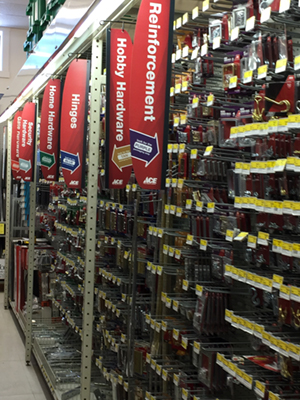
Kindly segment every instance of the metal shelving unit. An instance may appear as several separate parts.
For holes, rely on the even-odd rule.
[[[101,84],[105,83],[105,77],[101,78],[102,68],[102,57],[103,47],[101,39],[109,25],[106,21],[119,18],[125,14],[138,0],[121,0],[112,11],[111,15],[106,17],[104,25],[93,24],[75,40],[71,36],[68,43],[64,42],[53,57],[52,68],[52,73],[45,78],[47,67],[40,72],[39,76],[35,78],[38,82],[36,85],[32,84],[26,94],[19,97],[19,108],[27,101],[35,98],[39,108],[39,98],[48,80],[54,74],[62,74],[71,62],[79,53],[83,53],[91,48],[91,103],[90,112],[91,116],[89,134],[89,152],[87,156],[89,160],[88,182],[87,187],[88,192],[87,213],[90,217],[87,220],[86,230],[87,234],[86,239],[87,244],[86,249],[84,299],[84,312],[81,343],[82,355],[80,393],[80,400],[90,400],[92,365],[92,353],[93,321],[96,232],[96,221],[94,217],[97,207],[97,191],[99,146],[100,130],[101,132],[99,113],[100,108],[98,95],[101,91]],[[7,251],[5,257],[5,309],[11,308],[25,336],[25,361],[29,366],[32,352],[35,357],[43,375],[55,400],[61,400],[62,393],[55,388],[55,379],[47,360],[42,351],[38,341],[34,334],[33,317],[33,281],[36,211],[36,197],[37,179],[35,167],[34,181],[30,183],[30,215],[28,227],[15,227],[11,217],[12,187],[13,183],[11,173],[11,142],[13,113],[7,121],[8,130],[7,147],[7,187],[6,228],[5,243]],[[10,270],[13,263],[11,250],[11,244],[15,229],[29,231],[27,298],[27,309],[26,320],[21,312],[16,311],[15,302],[10,300]],[[94,10],[101,2],[96,0],[87,13],[86,20],[90,17]]]
[[[93,317],[94,303],[94,287],[95,265],[96,231],[96,223],[95,214],[97,207],[98,167],[99,163],[99,144],[101,128],[98,111],[100,110],[100,98],[98,94],[101,92],[101,84],[105,82],[105,77],[101,80],[102,62],[102,52],[103,48],[102,41],[94,38],[92,46],[91,83],[91,105],[90,112],[91,118],[90,122],[89,143],[89,152],[88,156],[89,160],[88,183],[87,217],[86,226],[86,249],[85,272],[84,299],[84,310],[85,314],[83,320],[82,335],[82,354],[81,377],[82,399],[86,400],[90,399],[91,372],[92,360]]]
[[[100,300],[99,289],[95,285],[96,257],[97,238],[96,213],[98,204],[99,142],[101,137],[100,110],[100,100],[101,86],[107,81],[102,74],[103,64],[103,37],[112,20],[119,20],[140,0],[118,0],[116,8],[110,16],[106,16],[102,24],[94,23],[80,35],[71,35],[68,42],[63,44],[56,52],[49,63],[36,78],[36,85],[30,83],[18,106],[20,107],[28,100],[35,98],[39,109],[39,99],[48,80],[54,76],[64,76],[69,64],[80,55],[88,55],[91,59],[91,84],[89,136],[87,193],[85,251],[83,301],[82,327],[76,325],[77,345],[80,341],[81,351],[80,382],[73,382],[69,390],[77,390],[80,386],[80,392],[75,395],[74,400],[90,400],[92,396],[94,363],[96,357],[93,353],[93,338],[95,337],[94,300]],[[6,243],[5,300],[5,308],[11,307],[25,336],[25,360],[28,366],[33,353],[52,394],[54,400],[60,400],[68,396],[56,387],[57,378],[36,334],[38,325],[44,323],[38,314],[36,319],[33,313],[33,298],[36,209],[36,191],[38,182],[35,169],[34,181],[30,183],[30,215],[28,227],[15,227],[11,215],[11,201],[12,185],[10,161],[11,157],[12,115],[8,119],[8,134],[7,147],[8,155],[7,174]],[[136,310],[138,302],[143,301],[143,296],[138,296],[137,290],[138,282],[137,278],[139,263],[147,263],[140,260],[137,247],[138,243],[139,205],[140,197],[144,195],[142,190],[137,189],[137,196],[133,202],[128,201],[127,208],[133,215],[133,236],[125,236],[131,247],[132,263],[123,282],[129,292],[123,293],[122,288],[117,288],[116,281],[123,278],[115,276],[115,288],[118,296],[123,298],[120,306],[123,312],[127,339],[122,337],[121,342],[128,361],[128,370],[123,365],[123,376],[121,375],[123,393],[128,392],[128,399],[132,400],[135,396],[136,376],[134,369],[135,349]],[[27,298],[27,317],[15,309],[15,302],[9,299],[10,270],[12,263],[11,243],[16,230],[29,231]],[[168,278],[164,275],[159,278],[160,290],[145,294],[147,301],[150,295],[151,312],[160,316],[164,314],[165,306],[161,310],[160,303],[161,291],[166,291],[169,285]],[[158,210],[157,217],[157,228],[169,227],[169,216],[166,218],[163,212],[167,193],[162,192],[156,201]],[[168,259],[163,252],[163,245],[169,241],[165,236],[155,248],[154,262],[161,264]],[[94,1],[85,18],[90,18],[101,1]],[[163,337],[161,333],[151,331],[151,340]],[[104,367],[99,374],[103,380],[108,379]],[[155,371],[150,370],[150,384],[156,377]],[[151,279],[153,288],[157,273],[152,272]],[[103,346],[103,354],[111,353],[107,346]],[[104,287],[108,286],[107,274],[103,279]],[[102,353],[96,360],[96,366],[100,365]],[[167,355],[166,344],[162,349],[162,354]],[[115,378],[110,374],[112,386]],[[104,329],[101,325],[101,335],[102,340]],[[61,310],[66,320],[66,310]],[[143,198],[144,203],[150,202]],[[79,26],[84,26],[82,20]],[[144,381],[142,387],[147,387]]]

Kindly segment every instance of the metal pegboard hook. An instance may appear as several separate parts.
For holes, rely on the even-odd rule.
[[[82,53],[78,52],[70,52],[69,54],[68,52],[68,57],[71,57],[75,55],[75,59],[77,60],[81,57]]]
[[[111,24],[110,25],[110,26],[114,23],[122,23],[122,31],[123,29],[124,24],[136,25],[136,21],[130,21],[114,20],[100,20],[99,23],[101,26],[107,23]]]

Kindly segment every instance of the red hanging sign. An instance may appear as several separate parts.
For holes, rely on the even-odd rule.
[[[36,122],[36,103],[29,102],[25,104],[22,114],[22,120],[20,140],[19,153],[19,163],[21,178],[25,181],[33,181],[34,163],[34,159]]]
[[[90,61],[86,60],[74,60],[70,65],[67,74],[64,86],[61,114],[61,128],[60,149],[61,165],[65,181],[69,188],[81,188],[85,186],[85,173],[86,143],[87,121],[88,95],[90,71]]]
[[[131,81],[130,100],[130,135],[131,153],[134,171],[138,182],[141,187],[147,189],[162,189],[165,185],[167,162],[167,146],[169,126],[169,111],[171,71],[171,60],[174,12],[174,0],[142,0],[138,15],[133,48]]]
[[[13,178],[17,180],[21,180],[21,175],[19,163],[19,156],[20,138],[22,123],[22,111],[18,111],[15,115],[13,122],[12,128],[11,147],[11,166],[13,177]]]
[[[107,96],[106,101],[106,184],[107,188],[124,188],[129,180],[132,169],[132,164],[130,148],[129,125],[129,96],[131,67],[132,49],[132,42],[130,36],[126,31],[119,29],[108,29],[107,34],[107,83],[106,92]]]
[[[58,79],[51,79],[46,86],[43,98],[41,112],[40,135],[40,157],[41,167],[44,179],[51,181],[58,181],[58,167],[59,145],[60,112],[61,98],[61,81]]]

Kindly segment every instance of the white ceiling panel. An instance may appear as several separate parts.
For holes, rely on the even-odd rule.
[[[29,25],[28,20],[28,16],[26,16],[26,8],[30,0],[0,0],[0,27],[6,27],[15,28],[28,29]]]

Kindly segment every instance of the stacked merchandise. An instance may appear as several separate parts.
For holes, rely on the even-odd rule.
[[[171,121],[164,212],[161,258],[152,260],[148,266],[158,274],[155,289],[156,303],[145,317],[149,325],[151,349],[146,356],[149,377],[146,398],[206,399],[213,398],[253,399],[290,399],[299,397],[299,281],[299,232],[298,217],[299,199],[297,171],[299,134],[298,103],[298,86],[299,50],[297,39],[298,4],[283,1],[270,4],[249,1],[242,4],[204,1],[200,7],[196,7],[174,21],[174,44],[170,113]],[[153,237],[154,231],[149,229],[147,234]]]
[[[35,347],[41,360],[48,366],[47,374],[51,377],[51,384],[55,388],[55,392],[58,397],[80,399],[81,353],[81,344],[84,309],[83,305],[84,283],[85,249],[86,206],[87,202],[86,191],[69,190],[63,183],[62,177],[59,183],[50,184],[50,202],[48,206],[38,204],[38,225],[40,230],[48,239],[56,250],[48,270],[49,284],[42,292],[49,301],[50,298],[52,305],[52,313],[48,319],[43,315],[35,315],[36,324],[33,325]],[[101,399],[103,395],[109,396],[111,388],[107,387],[104,378],[100,377],[95,363],[92,368],[92,383],[91,390],[97,398]],[[100,345],[99,341],[94,337],[95,356]],[[97,264],[100,263],[100,257],[97,257]]]
[[[174,25],[170,96],[170,108],[167,103],[168,122],[163,145],[155,131],[144,133],[130,114],[134,124],[122,150],[112,142],[110,129],[114,130],[111,100],[114,92],[112,52],[116,30],[108,32],[107,85],[101,88],[101,129],[99,145],[99,163],[96,167],[98,183],[98,206],[93,214],[97,228],[95,257],[92,388],[96,397],[116,400],[161,399],[191,400],[240,399],[286,400],[299,398],[300,324],[300,229],[299,153],[300,149],[299,82],[300,57],[298,21],[300,9],[294,0],[267,2],[250,0],[244,4],[222,0],[212,3],[206,0],[176,19]],[[41,208],[39,224],[56,250],[49,271],[49,289],[44,300],[52,299],[52,314],[48,325],[42,318],[35,328],[35,338],[40,353],[55,375],[56,386],[68,396],[77,396],[80,376],[80,338],[86,314],[83,295],[87,286],[87,227],[90,182],[84,190],[86,176],[83,166],[89,173],[94,165],[82,156],[91,143],[83,135],[72,147],[67,125],[62,124],[60,148],[61,160],[60,183],[50,184],[50,202],[46,210]],[[41,147],[41,159],[44,177],[57,161]],[[158,17],[160,9],[159,3],[151,3],[153,35],[159,35]],[[122,92],[127,83],[118,83],[117,100],[119,107],[129,100]],[[77,126],[79,98],[73,96],[71,122]],[[140,82],[134,81],[134,95],[139,101]],[[121,61],[117,66],[120,78],[125,77],[124,66]],[[161,172],[154,168],[161,155],[164,159]],[[150,111],[155,98],[148,95],[146,102]],[[145,121],[152,122],[156,116],[145,113]],[[69,92],[68,71],[63,96]],[[155,77],[149,65],[146,77]],[[138,114],[140,105],[136,101],[136,108],[131,112]],[[122,59],[125,50],[115,50]],[[152,55],[152,69],[158,68]],[[147,174],[149,165],[156,175]],[[131,148],[132,164],[127,154]],[[59,354],[63,354],[63,361],[57,361]],[[125,179],[116,177],[121,171]],[[134,46],[140,42],[136,35]]]

